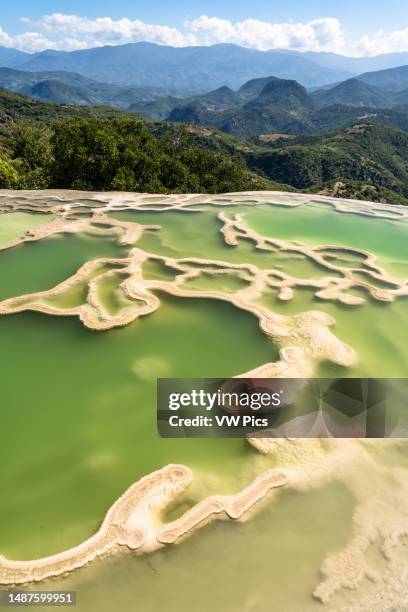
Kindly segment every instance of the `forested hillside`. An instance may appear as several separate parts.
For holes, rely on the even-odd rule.
[[[379,125],[361,124],[332,135],[276,141],[267,151],[264,147],[246,153],[247,164],[253,169],[276,181],[290,184],[299,189],[314,192],[323,191],[328,194],[408,204],[408,134],[399,130]]]
[[[59,188],[177,192],[216,192],[255,189],[265,189],[277,187],[271,181],[249,170],[238,146],[230,142],[228,137],[202,138],[181,126],[154,123],[107,108],[94,108],[56,105],[39,102],[9,92],[0,92],[1,151],[0,166],[0,188]]]
[[[367,115],[365,123],[361,118],[353,124],[353,113],[358,109],[338,105],[337,120],[350,126],[340,130],[332,125],[332,132],[319,135],[272,133],[251,139],[241,139],[210,127],[146,119],[105,107],[90,107],[49,104],[0,90],[0,188],[59,188],[164,192],[220,192],[259,189],[279,189],[300,190],[388,202],[408,204],[408,133],[395,127],[381,125],[381,114]],[[270,80],[257,96],[256,81],[245,95],[252,103],[246,103],[246,112],[267,108],[278,115],[282,83],[278,80]],[[310,108],[305,90],[297,84],[286,81],[287,107],[299,117]],[[326,108],[314,110],[329,130],[331,113]],[[213,96],[221,103],[227,104],[231,93],[225,89]],[[400,120],[405,130],[404,115],[390,110],[389,120]]]

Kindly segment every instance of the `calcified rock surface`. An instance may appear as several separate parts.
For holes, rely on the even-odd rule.
[[[160,225],[141,225],[136,222],[120,221],[109,216],[109,211],[130,210],[156,211],[160,221],[160,211],[176,210],[199,211],[198,204],[212,203],[209,196],[131,196],[127,194],[99,194],[92,197],[63,200],[61,196],[12,195],[0,199],[0,211],[20,210],[55,213],[56,219],[27,232],[20,240],[4,248],[10,248],[22,242],[40,240],[52,235],[64,233],[86,233],[100,236],[115,235],[120,245],[129,245],[128,257],[120,259],[101,259],[88,262],[74,275],[50,290],[16,297],[0,302],[0,315],[32,310],[61,316],[78,315],[83,323],[91,329],[102,330],[125,325],[139,317],[154,312],[161,304],[154,291],[160,290],[181,297],[203,297],[228,301],[238,307],[251,312],[259,318],[261,328],[281,349],[282,363],[264,365],[251,374],[261,376],[284,375],[308,375],[315,362],[327,359],[342,365],[352,365],[356,358],[354,351],[332,335],[329,328],[334,322],[333,318],[323,313],[313,311],[290,317],[275,314],[256,302],[266,290],[277,288],[281,301],[290,301],[295,288],[313,288],[317,297],[350,305],[361,303],[365,299],[347,292],[356,287],[365,288],[375,300],[387,302],[408,294],[408,283],[404,280],[391,278],[377,263],[374,255],[358,249],[328,245],[309,247],[290,241],[266,238],[247,228],[240,214],[229,216],[222,211],[218,216],[223,225],[221,231],[227,245],[235,247],[243,240],[252,242],[257,250],[269,253],[275,251],[304,257],[327,270],[327,274],[317,279],[295,278],[276,268],[262,269],[253,264],[237,264],[211,259],[189,258],[177,259],[131,248],[145,231],[160,230]],[[234,291],[190,289],[187,282],[205,273],[212,276],[233,275],[246,281],[247,287]],[[98,285],[115,277],[121,277],[116,290],[123,304],[116,314],[108,313],[98,295]],[[63,295],[65,290],[86,283],[88,291],[86,302],[76,307],[63,309],[52,304],[52,299]],[[176,273],[174,280],[169,281],[144,279],[142,267],[147,260],[159,262]],[[266,194],[248,193],[253,199],[250,203],[275,203],[293,206],[304,204],[308,199],[304,196],[291,197]],[[356,202],[350,205],[354,213],[386,217],[383,207]],[[361,268],[344,267],[335,257],[345,253],[358,256],[361,260]],[[240,204],[243,194],[225,195],[225,205]],[[327,200],[342,211],[346,206],[333,200]],[[116,268],[97,274],[97,268],[103,270],[104,265]],[[395,218],[394,206],[387,218]],[[222,205],[223,199],[219,197],[216,205]],[[381,289],[376,285],[376,281],[382,284]],[[160,199],[160,207],[155,201]]]
[[[104,330],[125,325],[160,308],[159,291],[181,297],[209,298],[226,301],[257,316],[261,330],[279,347],[280,359],[236,376],[271,377],[308,377],[323,359],[344,366],[352,366],[358,358],[354,351],[332,333],[333,318],[321,311],[309,311],[293,316],[278,315],[260,304],[260,297],[272,289],[283,303],[291,301],[298,287],[311,289],[318,298],[338,302],[351,308],[365,301],[354,289],[362,288],[377,302],[390,302],[408,294],[408,281],[390,276],[378,263],[374,254],[351,247],[338,247],[330,244],[313,246],[258,235],[246,225],[244,216],[234,211],[234,205],[266,204],[293,207],[306,205],[317,196],[271,192],[251,192],[216,196],[57,192],[3,192],[0,196],[0,215],[10,212],[52,213],[54,217],[2,248],[11,249],[25,242],[39,241],[54,235],[69,233],[113,237],[128,251],[124,257],[88,261],[73,275],[49,290],[14,297],[0,302],[0,314],[5,315],[30,310],[57,316],[78,316],[85,326],[94,330]],[[177,542],[198,527],[215,518],[235,519],[246,516],[272,489],[281,487],[307,490],[322,486],[334,479],[342,481],[352,492],[356,501],[350,540],[345,549],[328,556],[323,563],[321,580],[314,590],[314,597],[325,604],[339,591],[360,589],[361,606],[354,595],[345,608],[340,602],[333,609],[387,609],[407,599],[407,558],[401,552],[401,542],[408,533],[408,472],[402,468],[389,466],[378,460],[378,455],[397,445],[398,441],[309,440],[252,438],[248,441],[261,453],[273,456],[275,468],[264,473],[236,495],[211,497],[200,502],[178,519],[164,524],[160,513],[191,483],[192,475],[187,466],[170,465],[149,475],[132,485],[112,506],[96,534],[75,548],[40,560],[15,561],[0,557],[0,584],[17,584],[41,580],[78,568],[98,557],[127,548],[143,553]],[[176,258],[140,249],[137,243],[144,233],[161,232],[160,212],[168,211],[195,213],[213,203],[226,209],[217,213],[226,247],[236,248],[243,242],[252,244],[258,252],[302,258],[318,266],[322,273],[318,278],[297,278],[277,268],[261,268],[252,263],[233,263],[222,260],[192,257]],[[373,216],[388,220],[408,219],[408,210],[402,207],[355,201],[343,201],[319,196],[318,201],[336,209],[339,213]],[[131,210],[157,212],[157,224],[149,225],[114,219],[110,213]],[[144,264],[154,261],[173,273],[171,280],[153,280],[144,275]],[[99,291],[106,282],[116,285],[117,308],[115,312],[108,311]],[[78,287],[85,287],[86,299],[76,307],[61,307],[65,292]],[[371,546],[377,547],[387,565],[381,571],[369,562],[367,554]],[[219,288],[208,290],[191,286],[205,275],[220,280]],[[227,277],[240,281],[240,288],[228,291],[221,282]],[[354,258],[352,265],[344,265],[343,256]]]
[[[133,549],[139,549],[143,547],[154,547],[154,515],[178,493],[186,487],[191,480],[190,470],[184,466],[174,465],[170,465],[145,477],[130,487],[115,503],[108,512],[100,528],[96,534],[83,543],[68,551],[38,560],[28,561],[12,561],[0,556],[0,583],[5,584],[18,584],[43,580],[80,567],[96,558],[112,551],[115,547],[124,546]]]
[[[240,517],[273,488],[287,484],[287,478],[275,470],[265,473],[236,495],[228,496],[215,496],[202,501],[176,521],[163,525],[160,519],[160,513],[169,503],[189,485],[192,479],[191,471],[184,465],[168,465],[133,484],[114,504],[109,510],[100,528],[96,534],[81,544],[64,552],[41,559],[28,561],[12,561],[0,555],[0,584],[18,584],[44,580],[81,567],[98,557],[117,551],[122,547],[141,552],[151,552],[166,544],[172,543],[189,532],[221,514],[236,519]]]
[[[352,590],[364,587],[364,596],[360,604],[356,593],[349,597],[350,607],[337,606],[333,609],[356,610],[389,610],[391,605],[407,603],[407,556],[403,549],[404,539],[408,534],[408,487],[407,470],[382,464],[378,460],[378,455],[403,442],[396,440],[292,440],[250,439],[251,443],[261,452],[274,456],[282,473],[288,477],[291,487],[302,491],[317,488],[334,479],[341,481],[351,490],[356,500],[351,529],[351,538],[345,548],[328,556],[322,566],[322,579],[313,592],[314,598],[326,604],[335,593],[343,589]],[[371,546],[377,548],[389,567],[378,569],[370,563],[367,554]]]

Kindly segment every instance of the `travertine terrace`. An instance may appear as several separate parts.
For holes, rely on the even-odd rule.
[[[50,557],[31,561],[15,561],[0,557],[0,584],[18,584],[43,580],[79,568],[97,558],[116,551],[123,547],[140,552],[151,552],[165,544],[172,543],[201,525],[220,515],[235,519],[240,517],[273,488],[287,484],[287,477],[274,470],[260,476],[244,490],[233,496],[219,496],[206,499],[173,523],[163,524],[160,520],[160,512],[179,494],[188,486],[192,478],[191,472],[187,467],[180,465],[169,465],[147,476],[134,484],[118,499],[108,512],[98,532],[88,540],[76,547]]]
[[[316,200],[343,215],[364,215],[394,221],[408,219],[408,212],[403,207],[278,192],[251,192],[218,196],[60,192],[1,192],[0,215],[15,212],[35,213],[36,226],[1,248],[7,251],[27,242],[35,242],[66,234],[79,234],[114,238],[126,251],[123,257],[94,259],[86,262],[72,275],[50,289],[14,296],[0,302],[0,315],[6,315],[27,311],[37,311],[53,316],[76,316],[88,328],[96,332],[125,326],[160,309],[162,293],[184,298],[221,300],[258,318],[260,329],[279,350],[279,359],[245,372],[236,372],[236,376],[284,377],[308,377],[323,360],[349,368],[359,360],[356,351],[333,333],[334,318],[316,308],[291,316],[277,313],[262,304],[261,297],[269,291],[275,291],[283,305],[292,301],[297,290],[308,289],[321,301],[333,302],[349,308],[357,307],[367,300],[386,304],[408,295],[408,281],[390,274],[378,261],[374,253],[353,247],[328,244],[313,245],[264,236],[251,229],[242,214],[233,210],[241,203],[254,208],[259,204],[294,208]],[[356,500],[351,539],[345,550],[328,555],[323,565],[321,582],[314,591],[315,598],[326,603],[339,589],[359,589],[366,579],[379,580],[365,557],[370,544],[378,544],[385,558],[399,567],[399,582],[385,582],[382,590],[391,597],[404,591],[406,584],[406,566],[394,555],[398,542],[407,534],[408,496],[404,469],[380,467],[372,456],[373,442],[344,440],[275,440],[254,438],[248,441],[263,455],[273,455],[275,467],[264,472],[234,496],[217,495],[204,499],[172,522],[163,521],[163,512],[191,483],[193,475],[186,465],[169,465],[138,480],[113,504],[95,535],[72,549],[41,559],[26,561],[10,560],[0,556],[0,584],[10,585],[40,581],[78,568],[99,557],[128,548],[142,554],[177,543],[198,527],[215,518],[243,519],[266,497],[275,498],[274,488],[306,490],[322,486],[330,479],[340,480],[351,490]],[[250,245],[256,253],[302,259],[319,268],[320,274],[309,278],[293,276],[279,267],[260,267],[254,263],[235,263],[221,259],[164,255],[142,247],[138,244],[142,236],[161,233],[161,212],[193,215],[211,205],[216,206],[220,233],[225,248],[237,249],[241,244]],[[117,219],[112,214],[131,210],[155,213],[156,223],[148,224]],[[83,288],[86,298],[77,306],[63,306],[64,294],[76,288]],[[169,279],[153,279],[144,274],[144,267],[148,262],[158,264],[169,273]],[[115,309],[108,309],[99,291],[107,283],[114,285],[117,304]],[[204,276],[217,280],[213,289],[205,288],[199,284]],[[38,225],[38,220],[45,212],[54,216]],[[389,486],[389,496],[379,496],[378,489]],[[236,280],[237,288],[227,288],[226,278]],[[378,445],[398,445],[398,441],[376,441]],[[390,475],[399,485],[398,493],[392,488]]]

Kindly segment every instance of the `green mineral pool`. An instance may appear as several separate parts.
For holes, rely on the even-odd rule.
[[[162,211],[161,195],[145,199],[144,206],[157,206],[156,211],[106,209],[106,228],[74,234],[60,233],[5,249],[28,230],[53,219],[47,207],[47,193],[38,204],[41,214],[15,210],[0,215],[0,353],[1,390],[0,499],[0,554],[10,559],[34,559],[65,550],[85,540],[97,530],[107,510],[133,482],[170,463],[181,463],[193,469],[193,483],[167,511],[166,520],[172,520],[209,495],[237,493],[262,471],[289,465],[291,458],[261,454],[243,438],[161,439],[156,430],[156,379],[161,377],[180,378],[230,377],[280,359],[279,345],[261,331],[257,316],[223,298],[173,296],[163,286],[152,290],[161,306],[123,326],[120,316],[132,310],[132,300],[121,284],[130,274],[126,267],[138,248],[153,256],[137,268],[136,291],[145,280],[172,283],[179,271],[170,264],[175,260],[197,274],[183,285],[187,291],[245,292],[252,278],[250,269],[235,271],[228,264],[246,264],[298,279],[291,300],[280,299],[278,289],[270,286],[254,298],[254,304],[287,318],[308,311],[320,311],[333,316],[332,334],[355,350],[358,363],[347,368],[328,361],[316,364],[316,375],[407,377],[408,369],[408,304],[404,289],[408,273],[408,220],[390,208],[390,219],[337,211],[331,206],[316,200],[294,207],[266,203],[266,195],[214,196],[214,203],[192,199],[192,209]],[[179,543],[147,555],[125,554],[99,559],[67,576],[27,587],[77,591],[77,611],[82,612],[184,611],[213,612],[312,612],[325,609],[311,596],[320,579],[324,558],[346,547],[353,533],[354,512],[360,505],[359,491],[364,484],[373,498],[386,487],[398,495],[397,474],[408,472],[408,443],[385,446],[376,441],[348,467],[347,477],[330,476],[321,486],[283,488],[264,500],[243,521],[215,520]],[[251,237],[241,236],[236,247],[225,243],[220,212],[230,219],[238,212],[245,227],[261,236],[286,242],[283,247],[258,248]],[[352,306],[315,296],[328,275],[337,282],[352,268],[356,283],[348,294],[365,300]],[[67,309],[93,306],[88,287],[90,280],[103,311],[100,317],[117,322],[109,331],[89,330],[77,316],[64,316]],[[136,242],[126,245],[109,225],[109,218],[161,227],[144,231]],[[49,290],[76,273],[84,263],[101,259],[115,260],[99,262],[81,281],[47,297],[29,295]],[[25,303],[51,308],[48,314],[30,311],[7,315],[1,301],[26,294]],[[376,256],[390,278],[374,279],[369,294],[365,251]],[[326,245],[325,258],[345,269],[333,272],[302,253],[302,247],[315,247]],[[71,218],[82,217],[84,197],[70,195]],[[338,592],[327,610],[348,610],[347,593]],[[373,542],[369,559],[381,574],[384,562]],[[383,300],[375,298],[375,287],[387,294]],[[101,212],[105,203],[92,200]],[[135,301],[145,304],[142,292]],[[361,591],[355,590],[357,606]],[[399,286],[401,295],[391,293]]]
[[[271,341],[260,332],[256,318],[225,303],[206,300],[184,299],[161,296],[163,306],[154,315],[138,320],[124,328],[101,332],[87,331],[76,318],[52,317],[36,313],[27,313],[0,318],[2,365],[2,429],[14,434],[5,436],[0,449],[2,491],[6,492],[0,506],[0,539],[2,552],[11,558],[31,558],[63,550],[83,540],[94,532],[108,508],[126,488],[140,477],[171,462],[181,462],[207,474],[204,490],[215,492],[224,486],[221,476],[230,481],[229,490],[237,487],[245,467],[245,458],[256,453],[240,439],[161,440],[156,431],[155,389],[157,377],[204,377],[231,376],[277,358],[277,352]],[[243,342],[247,350],[239,350]],[[24,384],[20,383],[24,371]]]

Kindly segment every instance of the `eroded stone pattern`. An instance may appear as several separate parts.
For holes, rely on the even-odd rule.
[[[161,306],[156,290],[182,297],[202,297],[224,300],[255,315],[262,331],[280,348],[280,360],[236,376],[309,376],[320,361],[327,360],[350,367],[357,359],[355,352],[332,333],[333,318],[321,312],[311,311],[292,316],[279,315],[259,304],[259,299],[266,291],[275,290],[282,301],[290,301],[299,287],[308,287],[321,299],[338,301],[350,307],[365,300],[352,292],[354,288],[362,287],[376,300],[388,302],[408,294],[407,280],[392,278],[377,262],[375,255],[359,249],[326,245],[312,247],[289,241],[260,236],[245,225],[245,219],[230,208],[235,204],[300,206],[317,198],[305,195],[273,192],[228,194],[218,196],[123,194],[80,194],[73,192],[5,192],[0,198],[0,213],[20,211],[55,214],[55,219],[27,232],[22,238],[4,248],[10,248],[25,241],[36,241],[55,234],[70,232],[116,237],[119,244],[130,248],[125,258],[88,261],[72,276],[50,290],[0,301],[0,313],[5,315],[26,310],[36,310],[52,315],[77,315],[87,327],[98,330],[126,325],[138,317],[152,313]],[[310,440],[253,438],[248,441],[261,452],[274,456],[275,469],[265,473],[235,496],[215,496],[200,502],[176,521],[163,525],[159,519],[160,511],[190,483],[192,476],[187,466],[169,466],[142,479],[130,487],[109,511],[99,531],[90,539],[71,550],[37,561],[11,561],[0,556],[0,584],[13,584],[40,580],[80,567],[96,557],[125,547],[144,552],[175,542],[199,526],[216,517],[235,519],[244,515],[273,488],[283,486],[303,490],[319,487],[334,479],[342,481],[352,492],[356,500],[351,539],[345,549],[328,556],[322,565],[322,579],[314,591],[314,597],[325,603],[342,590],[358,589],[362,592],[361,605],[353,594],[353,606],[345,608],[340,600],[330,609],[387,609],[407,599],[407,558],[401,552],[401,543],[408,532],[408,474],[406,469],[386,466],[376,459],[376,451],[401,443],[397,440],[356,441],[352,440]],[[305,257],[325,271],[319,279],[295,278],[276,268],[262,269],[253,264],[194,258],[175,258],[148,252],[136,246],[144,231],[160,231],[160,212],[172,210],[195,212],[207,204],[228,205],[228,211],[217,214],[223,224],[221,230],[226,244],[236,249],[242,240],[253,242],[257,250]],[[354,201],[343,201],[319,196],[318,200],[341,212],[392,219],[408,219],[408,211],[402,207]],[[222,279],[223,275],[236,276],[243,286],[233,291],[195,289],[187,284],[203,274]],[[118,221],[108,216],[110,211],[132,210],[157,211],[157,225],[144,226],[135,222]],[[75,308],[63,308],[52,301],[79,284],[86,287],[86,301]],[[109,312],[100,298],[99,286],[115,280],[120,304],[115,313]],[[157,262],[174,272],[172,280],[152,280],[143,274],[143,265],[148,261]],[[371,546],[376,546],[387,563],[381,572],[368,561],[367,552]],[[344,255],[351,255],[359,264],[344,265]]]
[[[287,477],[275,470],[271,470],[256,478],[251,484],[235,495],[210,497],[199,503],[179,519],[163,525],[160,519],[161,513],[192,481],[192,472],[184,465],[169,465],[136,482],[119,498],[109,510],[100,528],[96,534],[81,544],[64,552],[40,559],[28,561],[16,561],[0,556],[0,584],[22,584],[42,580],[75,570],[100,557],[116,551],[122,547],[141,552],[151,552],[165,545],[172,543],[221,514],[233,519],[239,518],[272,489],[287,484]]]

